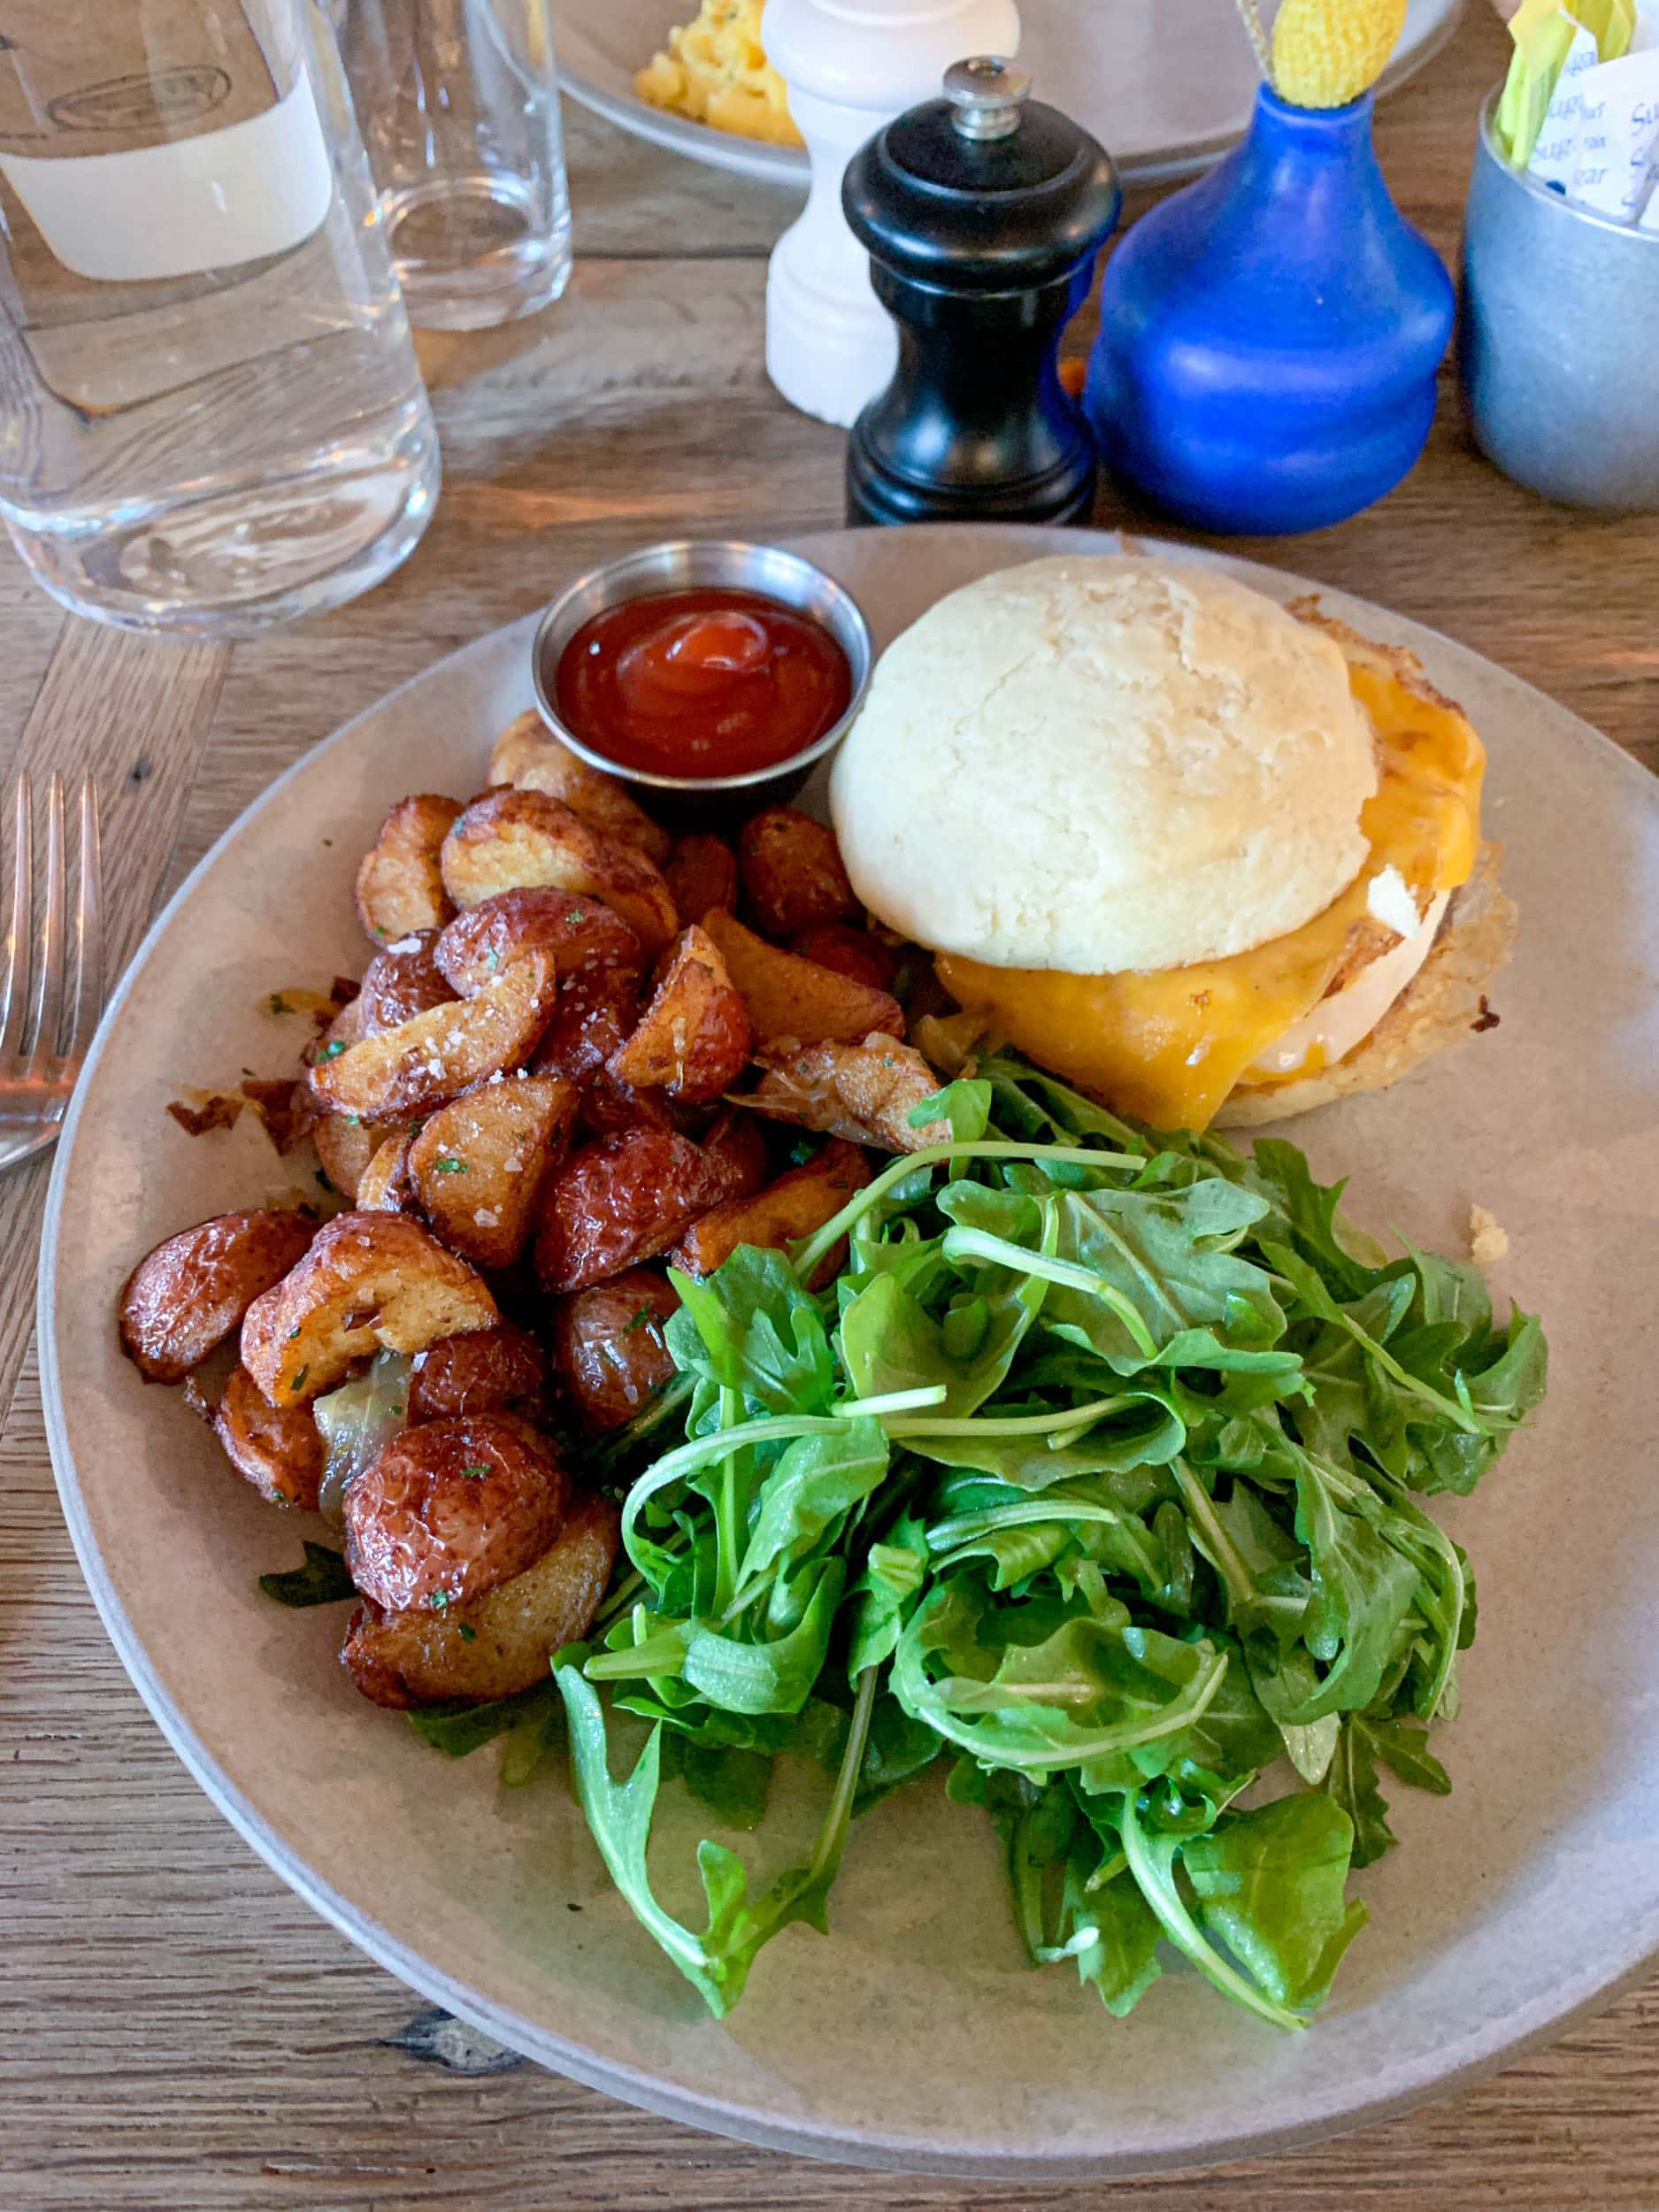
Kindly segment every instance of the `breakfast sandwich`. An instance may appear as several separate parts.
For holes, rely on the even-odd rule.
[[[1499,885],[1500,850],[1480,836],[1483,745],[1462,710],[1434,690],[1410,654],[1371,643],[1304,600],[1286,609],[1216,571],[1141,558],[1059,556],[990,575],[943,598],[889,648],[833,771],[833,815],[852,885],[877,918],[934,952],[942,985],[992,1038],[1155,1128],[1260,1124],[1400,1079],[1439,1048],[1492,1025],[1484,994],[1512,938],[1516,911]]]

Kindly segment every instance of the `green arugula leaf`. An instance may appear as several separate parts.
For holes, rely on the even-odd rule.
[[[411,1711],[407,1717],[413,1732],[427,1744],[452,1757],[466,1757],[489,1741],[511,1733],[526,1724],[557,1717],[560,1711],[559,1699],[550,1679],[513,1696],[481,1704],[434,1706]]]
[[[1343,1898],[1353,1839],[1352,1823],[1333,1796],[1308,1791],[1286,1796],[1246,1813],[1230,1813],[1210,1833],[1190,1839],[1182,1848],[1181,1866],[1194,1890],[1205,1931],[1223,1942],[1263,1992],[1277,2005],[1309,2010],[1324,2001],[1341,1956],[1369,1917],[1363,1904]]]
[[[833,1363],[820,1309],[781,1253],[743,1246],[711,1275],[698,1279],[671,1269],[671,1278],[682,1302],[664,1331],[668,1348],[678,1367],[740,1394],[770,1413],[819,1412],[829,1406],[834,1387]]]
[[[1443,1767],[1427,1748],[1427,1731],[1403,1721],[1377,1721],[1359,1713],[1342,1717],[1340,1739],[1322,1786],[1347,1814],[1354,1830],[1353,1866],[1361,1869],[1379,1858],[1398,1841],[1387,1824],[1387,1807],[1379,1786],[1378,1764],[1380,1760],[1405,1784],[1442,1795],[1449,1793],[1452,1781]]]
[[[305,1608],[354,1598],[358,1594],[340,1551],[303,1539],[303,1563],[297,1569],[259,1576],[258,1587],[265,1596],[288,1608]]]

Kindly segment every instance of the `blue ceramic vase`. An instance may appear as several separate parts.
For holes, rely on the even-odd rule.
[[[1089,360],[1084,402],[1105,464],[1164,511],[1191,526],[1228,534],[1283,534],[1340,522],[1383,496],[1421,455],[1435,411],[1435,373],[1451,334],[1455,295],[1444,262],[1394,207],[1372,148],[1371,95],[1332,111],[1296,109],[1262,88],[1246,138],[1213,172],[1155,206],[1126,235],[1106,268],[1101,296],[1102,327]]]

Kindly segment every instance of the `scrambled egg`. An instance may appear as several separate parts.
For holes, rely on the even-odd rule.
[[[767,59],[760,39],[764,0],[702,0],[701,12],[694,22],[669,31],[667,53],[658,52],[635,77],[636,92],[649,104],[739,136],[796,147],[803,143],[789,113],[785,82]]]

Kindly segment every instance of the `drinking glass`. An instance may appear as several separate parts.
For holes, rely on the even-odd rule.
[[[65,605],[125,627],[230,638],[350,597],[382,578],[409,554],[429,518],[439,485],[438,443],[324,0],[101,0],[96,10],[63,9],[60,0],[7,0],[0,65],[0,517],[40,582]]]
[[[559,297],[572,273],[571,224],[549,0],[354,0],[345,29],[348,68],[397,270],[411,319],[420,326],[447,329],[486,328],[533,312]]]

